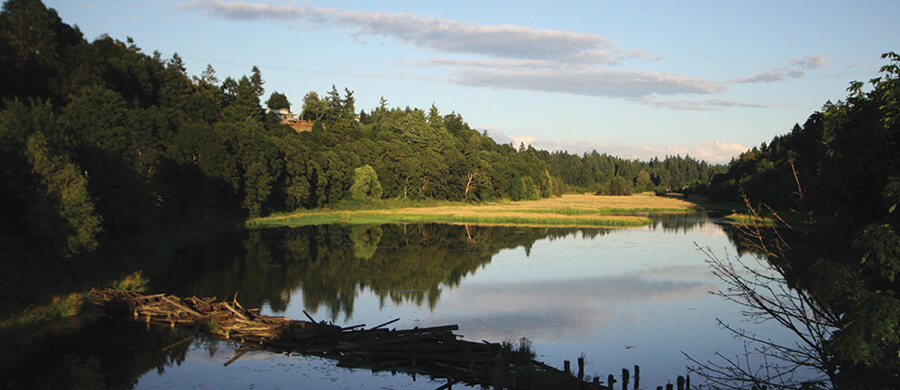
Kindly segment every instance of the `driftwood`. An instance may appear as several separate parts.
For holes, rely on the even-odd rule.
[[[434,378],[447,378],[448,384],[461,382],[473,385],[496,385],[498,371],[506,383],[520,389],[532,388],[530,384],[517,379],[517,373],[524,369],[551,375],[559,375],[573,384],[572,388],[605,388],[596,383],[590,384],[569,374],[528,358],[526,363],[517,358],[514,350],[497,343],[465,341],[452,332],[458,330],[458,325],[451,325],[401,330],[385,328],[397,319],[366,329],[364,324],[343,328],[323,321],[317,322],[304,310],[309,321],[292,320],[284,317],[260,315],[257,309],[246,310],[237,301],[236,296],[229,302],[215,302],[215,298],[185,298],[164,294],[142,295],[135,292],[109,289],[92,291],[95,302],[107,306],[124,308],[131,312],[136,320],[205,332],[222,338],[240,341],[242,345],[235,356],[225,364],[231,364],[251,349],[285,353],[309,354],[336,359],[339,366],[424,374]],[[166,348],[189,341],[189,337]]]

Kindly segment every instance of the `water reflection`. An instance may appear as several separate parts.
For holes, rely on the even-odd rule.
[[[663,304],[667,302],[690,300],[707,295],[714,285],[704,281],[688,281],[654,280],[652,276],[641,273],[633,273],[619,276],[520,282],[474,283],[459,290],[448,304],[461,306],[447,311],[449,315],[440,314],[429,319],[431,323],[449,322],[460,323],[462,328],[467,330],[467,336],[495,340],[517,335],[527,335],[533,342],[562,342],[581,338],[617,321],[616,309],[625,306],[639,306],[651,303]],[[689,272],[693,270],[668,269],[677,272]]]
[[[614,230],[592,229],[491,227],[425,224],[344,226],[340,225],[258,230],[233,234],[209,245],[184,248],[166,274],[151,275],[152,289],[184,295],[231,297],[236,291],[245,307],[262,307],[264,312],[303,318],[302,310],[343,325],[362,323],[376,324],[399,317],[398,328],[458,324],[466,339],[499,341],[526,336],[534,342],[543,360],[554,365],[587,353],[588,371],[604,375],[620,367],[640,364],[665,377],[685,373],[682,351],[699,356],[709,356],[736,342],[715,327],[715,317],[739,316],[739,310],[706,294],[719,287],[692,243],[730,248],[729,236],[704,214],[653,216],[655,222],[648,228]],[[652,371],[646,373],[647,380],[654,380]]]
[[[0,387],[10,389],[130,389],[137,383],[139,377],[151,370],[163,375],[167,368],[184,363],[189,343],[171,346],[185,336],[155,327],[147,328],[142,324],[131,321],[125,315],[102,320],[85,327],[75,333],[52,336],[41,343],[16,352],[16,359],[0,363]],[[216,343],[210,343],[211,353],[215,353]]]
[[[705,213],[673,213],[669,214],[652,214],[652,224],[648,227],[652,230],[661,230],[667,233],[686,233],[701,227],[710,222],[710,218]]]
[[[356,298],[363,289],[377,294],[381,306],[409,302],[434,308],[441,296],[443,289],[457,286],[462,279],[484,267],[501,251],[522,247],[526,257],[531,256],[532,246],[539,240],[554,240],[579,236],[588,241],[610,233],[605,229],[546,228],[522,228],[429,224],[337,226],[336,225],[270,229],[234,233],[209,244],[182,248],[172,266],[160,274],[150,276],[153,290],[185,295],[232,297],[236,292],[246,307],[268,306],[273,312],[282,312],[288,307],[294,290],[300,290],[305,308],[314,314],[324,307],[333,321],[353,316]],[[670,233],[686,233],[709,223],[704,214],[653,215],[654,222],[648,230]],[[640,286],[632,281],[595,280],[594,286]],[[649,293],[653,287],[640,290]]]
[[[425,224],[408,225],[316,226],[259,230],[239,233],[221,239],[212,245],[186,248],[179,253],[180,260],[165,275],[151,276],[153,290],[170,291],[183,295],[230,297],[237,292],[245,306],[256,307],[267,305],[275,312],[284,311],[291,299],[292,291],[299,289],[306,309],[315,314],[321,307],[327,308],[332,321],[353,316],[355,299],[361,290],[373,291],[380,299],[380,304],[411,302],[433,308],[439,299],[443,288],[457,286],[462,279],[482,268],[501,250],[521,247],[528,253],[535,241],[546,238],[551,240],[578,234],[588,239],[609,233],[599,229],[508,228],[456,225]]]

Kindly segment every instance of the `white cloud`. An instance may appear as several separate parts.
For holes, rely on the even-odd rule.
[[[678,155],[687,156],[712,163],[728,163],[731,159],[749,149],[741,144],[724,142],[717,140],[713,142],[704,144],[687,146],[675,145],[663,147],[649,146],[633,146],[614,143],[608,144],[586,141],[559,142],[527,136],[509,136],[494,127],[487,128],[483,126],[482,129],[487,130],[489,135],[499,144],[512,144],[516,147],[522,142],[535,148],[550,151],[562,151],[579,155],[595,151],[622,158],[648,161],[655,157],[661,158]]]
[[[318,7],[216,0],[195,0],[178,5],[178,9],[196,9],[213,16],[234,20],[279,20],[326,26],[337,26],[355,29],[357,35],[384,36],[430,51],[451,55],[483,56],[487,59],[468,59],[435,58],[407,63],[417,66],[446,66],[454,69],[449,82],[470,86],[571,94],[625,99],[684,94],[715,94],[727,88],[723,83],[670,73],[623,69],[601,69],[597,67],[619,64],[626,59],[660,60],[664,57],[639,48],[626,50],[616,47],[612,41],[598,34],[563,30],[541,29],[515,25],[485,25],[433,17],[424,17],[408,13],[349,11]],[[804,57],[797,66],[816,66],[816,59]]]
[[[734,157],[736,157],[742,153],[746,152],[749,148],[737,143],[728,143],[715,140],[713,143],[700,145],[694,148],[693,156],[709,161],[720,162],[725,162],[729,161]]]
[[[817,69],[825,65],[827,61],[825,57],[821,55],[810,55],[799,59],[794,58],[790,59],[791,65],[798,66],[805,69]]]
[[[703,94],[718,93],[727,87],[723,84],[698,78],[665,73],[630,70],[600,69],[558,69],[554,71],[536,71],[532,70],[514,71],[499,71],[467,68],[459,71],[451,81],[463,85],[503,89],[526,90],[621,98],[636,98],[652,95]]]
[[[683,110],[724,110],[731,107],[748,108],[762,108],[785,107],[789,107],[789,105],[777,104],[765,104],[735,101],[727,99],[711,99],[707,100],[687,99],[666,100],[658,99],[645,98],[638,100],[638,102],[660,108]]]
[[[546,60],[466,60],[446,58],[431,58],[426,60],[410,61],[401,61],[397,63],[402,65],[423,66],[425,67],[432,66],[463,67],[488,68],[509,69],[545,69],[553,67],[554,64]]]
[[[715,140],[715,142],[687,147],[683,147],[678,145],[670,146],[663,148],[648,148],[648,151],[661,155],[689,155],[694,158],[711,162],[720,163],[726,163],[740,154],[748,150],[745,146],[735,143],[728,143]]]
[[[665,57],[660,54],[656,54],[650,55],[646,50],[642,49],[631,49],[626,52],[626,57],[629,58],[648,60],[653,61],[657,61],[661,60]]]
[[[270,20],[303,21],[326,25],[346,26],[358,29],[364,34],[391,37],[424,49],[446,53],[476,54],[499,58],[518,59],[538,59],[549,60],[562,64],[589,66],[620,63],[624,58],[621,49],[616,48],[611,41],[597,34],[562,30],[540,29],[514,25],[484,25],[432,17],[423,17],[407,13],[396,13],[349,11],[318,7],[251,3],[243,1],[195,0],[179,5],[179,9],[198,9],[210,15],[235,20]]]
[[[679,145],[663,147],[644,146],[638,147],[615,144],[605,144],[585,141],[579,142],[562,143],[537,138],[530,136],[510,136],[493,126],[478,126],[479,130],[484,131],[498,144],[511,144],[517,148],[522,143],[536,148],[549,151],[565,151],[569,153],[579,155],[595,151],[623,158],[648,161],[654,157],[664,158],[665,156],[688,155],[694,158],[712,163],[726,163],[749,149],[741,144],[724,142],[717,140],[711,143],[684,147]]]
[[[854,63],[850,65],[845,67],[844,70],[847,70],[858,67],[863,67],[868,66],[872,63],[871,62],[867,60],[862,60]]]
[[[822,67],[827,61],[825,57],[821,55],[810,55],[799,59],[793,58],[789,59],[790,66],[780,66],[766,72],[762,72],[745,78],[741,78],[730,80],[734,83],[765,83],[782,81],[788,78],[800,78],[805,76],[805,70],[813,70]]]
[[[262,4],[239,1],[195,0],[178,5],[177,8],[182,9],[200,9],[208,14],[228,19],[241,20],[287,20],[320,17],[332,10],[314,7],[286,5],[280,6],[267,3]]]
[[[483,125],[478,127],[479,130],[486,132],[488,136],[492,138],[497,144],[509,144],[515,141],[508,136],[502,131],[498,129],[494,126],[489,126]]]
[[[535,138],[530,136],[526,136],[524,137],[509,137],[513,140],[513,145],[517,147],[521,145],[525,145],[527,147],[532,145],[532,144],[535,140]]]

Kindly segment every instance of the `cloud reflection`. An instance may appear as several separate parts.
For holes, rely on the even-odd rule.
[[[597,332],[593,329],[632,319],[620,318],[619,312],[626,306],[633,308],[648,305],[663,303],[690,306],[688,302],[707,295],[709,291],[716,289],[706,268],[701,266],[659,268],[618,276],[560,280],[479,283],[466,286],[451,298],[442,302],[449,310],[442,311],[448,318],[434,318],[435,323],[458,322],[465,335],[471,339],[503,340],[524,335],[533,341],[558,340],[573,340],[586,334]]]

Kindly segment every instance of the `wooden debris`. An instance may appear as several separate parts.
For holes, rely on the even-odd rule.
[[[245,310],[236,300],[237,293],[231,302],[215,302],[215,298],[181,297],[165,294],[142,295],[136,292],[109,289],[92,291],[95,302],[109,306],[121,306],[137,320],[168,326],[194,329],[227,339],[239,340],[244,345],[225,365],[231,364],[252,348],[281,353],[298,353],[315,355],[336,359],[339,366],[426,374],[434,378],[448,378],[448,384],[461,382],[473,385],[492,385],[498,369],[509,374],[508,378],[517,378],[515,371],[523,368],[516,360],[515,351],[496,343],[463,341],[454,333],[459,327],[454,325],[398,330],[385,327],[400,320],[395,319],[367,329],[364,323],[344,328],[323,322],[316,322],[308,312],[303,312],[310,321],[300,321],[278,316],[258,315],[258,309]],[[562,372],[532,359],[527,365],[532,369],[557,375]],[[576,388],[598,388],[569,374]],[[529,383],[515,383],[518,389],[529,389]],[[166,347],[173,347],[192,339],[188,338]]]

